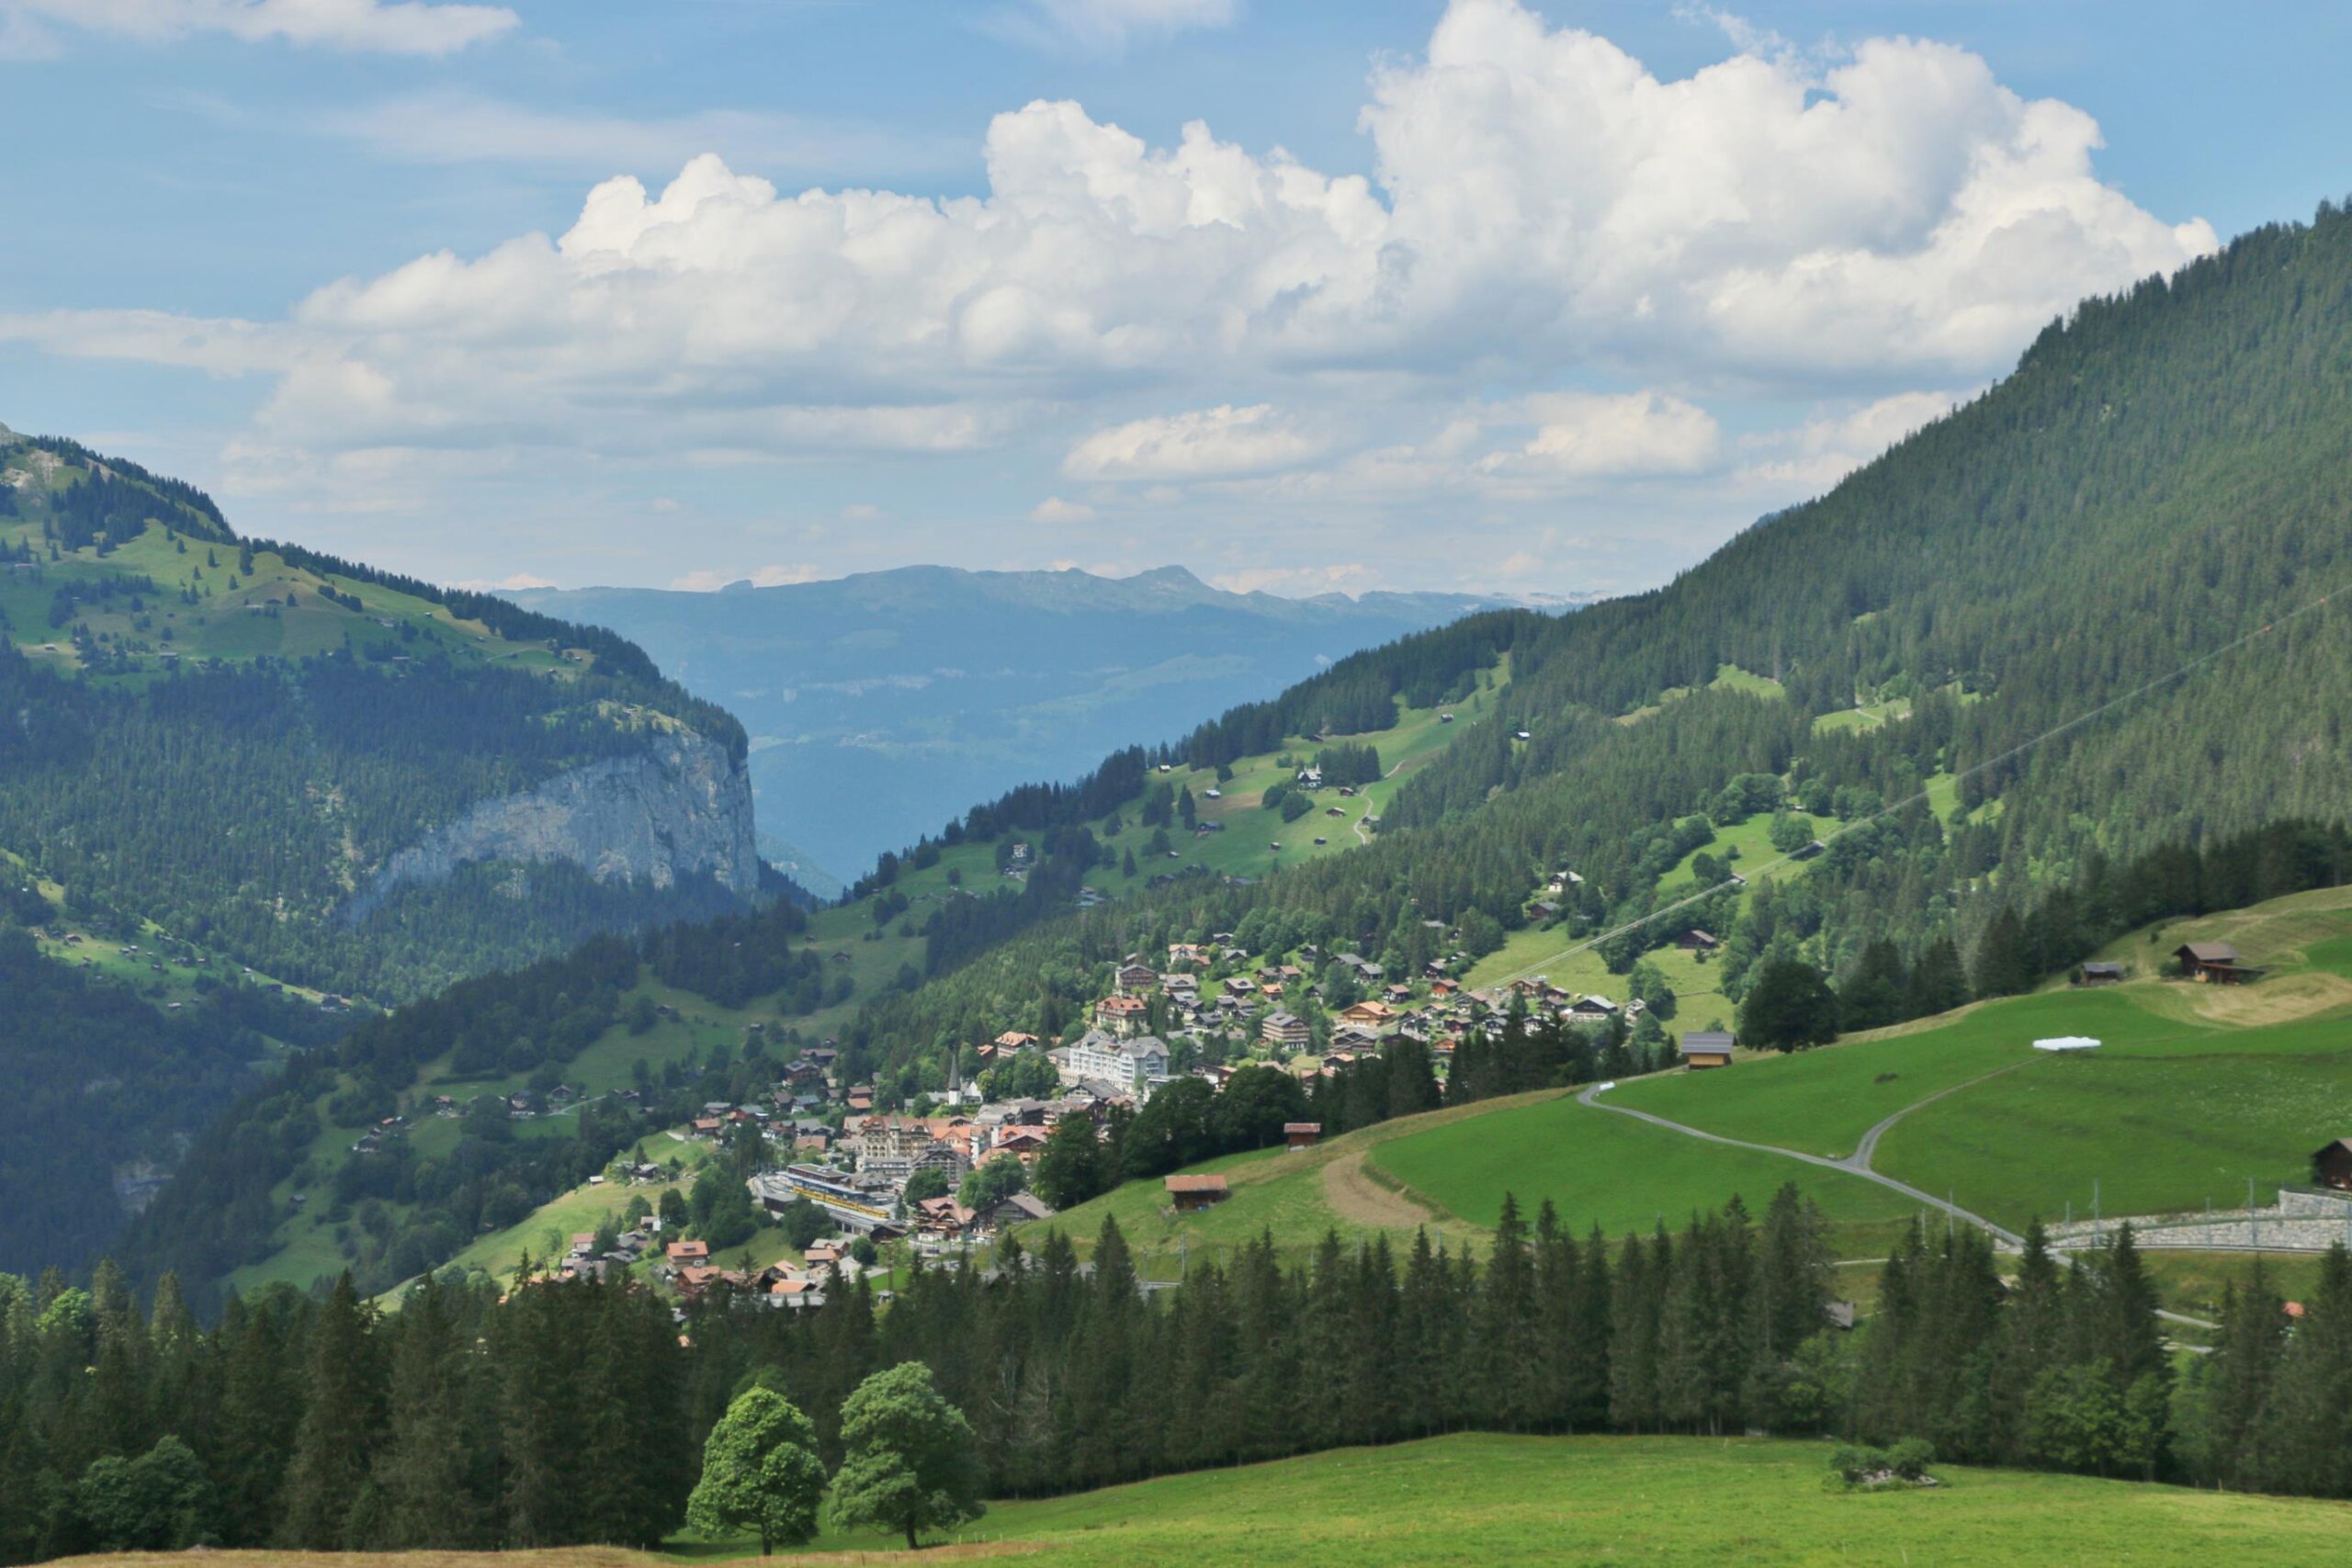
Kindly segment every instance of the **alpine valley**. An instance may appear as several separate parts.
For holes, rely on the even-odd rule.
[[[2331,205],[2067,312],[1988,389],[1655,590],[1562,610],[1433,594],[1293,602],[1214,591],[1189,573],[896,573],[718,594],[457,592],[239,534],[203,493],[58,437],[0,437],[0,1560],[135,1548],[448,1551],[636,1548],[696,1554],[945,1540],[1072,1562],[1435,1559],[2313,1562],[2340,1557],[2352,1445],[2352,214]],[[825,897],[759,856],[754,785],[770,831],[843,873]]]

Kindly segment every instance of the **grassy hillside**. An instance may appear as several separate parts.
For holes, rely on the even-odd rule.
[[[2012,1565],[2104,1562],[2191,1568],[2216,1562],[2262,1562],[2280,1568],[2336,1562],[2352,1512],[2341,1504],[2222,1494],[2068,1476],[1939,1466],[1938,1489],[1872,1495],[1825,1493],[1823,1444],[1785,1441],[1464,1436],[1168,1478],[1051,1500],[1001,1502],[949,1544],[910,1557],[873,1536],[823,1537],[807,1556],[784,1555],[777,1562],[960,1561],[1001,1555],[1054,1564],[1154,1565],[1313,1562],[1374,1568],[1431,1562]],[[659,1555],[595,1548],[502,1553],[516,1568],[636,1568],[743,1555],[756,1546],[685,1541]],[[408,1552],[345,1557],[304,1552],[298,1561],[322,1568],[452,1568],[459,1554]],[[283,1552],[210,1553],[231,1568],[284,1568],[298,1559]],[[151,1568],[182,1559],[135,1553],[72,1562]]]
[[[0,701],[28,717],[0,740],[0,846],[52,885],[84,933],[132,941],[152,925],[312,988],[399,999],[465,975],[561,949],[593,931],[732,906],[735,895],[691,874],[672,892],[594,881],[580,862],[469,865],[446,881],[379,882],[393,856],[481,803],[527,789],[584,761],[643,756],[656,739],[705,736],[719,748],[718,770],[739,769],[743,738],[730,718],[664,682],[641,652],[616,637],[300,550],[239,538],[201,492],[63,440],[0,434]]]
[[[1871,1169],[2012,1227],[2091,1214],[2094,1179],[2108,1218],[2242,1205],[2249,1178],[2261,1202],[2308,1179],[2309,1150],[2352,1131],[2352,1054],[2342,1043],[2352,999],[2352,891],[2338,887],[2175,924],[2114,944],[2147,971],[2123,987],[2082,991],[2063,985],[1789,1056],[1744,1053],[1731,1069],[1626,1080],[1588,1105],[1570,1091],[1544,1090],[1385,1122],[1305,1152],[1236,1156],[1198,1168],[1227,1175],[1233,1196],[1204,1213],[1175,1215],[1158,1182],[1133,1182],[1045,1224],[1088,1247],[1104,1217],[1115,1217],[1154,1277],[1175,1278],[1180,1258],[1234,1248],[1268,1231],[1287,1256],[1305,1257],[1327,1230],[1404,1238],[1424,1225],[1481,1247],[1509,1191],[1527,1212],[1548,1201],[1577,1233],[1642,1234],[1740,1196],[1753,1211],[1789,1180],[1823,1208],[1839,1257],[1874,1258],[1923,1205],[1860,1174],[1789,1157],[1844,1158],[1889,1118]],[[2205,939],[2229,940],[2271,972],[2250,987],[2211,988],[2157,978],[2152,951]],[[2216,1261],[2165,1257],[2186,1311],[2213,1309]],[[2033,1039],[2084,1033],[2106,1042],[2096,1055],[2058,1056],[2031,1051]],[[1627,1108],[1761,1148],[1731,1147],[1615,1112]]]

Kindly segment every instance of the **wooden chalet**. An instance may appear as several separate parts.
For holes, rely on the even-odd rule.
[[[1226,1200],[1230,1195],[1227,1180],[1223,1175],[1172,1175],[1165,1178],[1165,1189],[1178,1212],[1193,1212],[1204,1210]]]
[[[1679,1053],[1686,1068],[1697,1070],[1729,1066],[1736,1042],[1732,1033],[1721,1032],[1690,1032],[1682,1035],[1679,1043]]]
[[[2094,987],[2123,983],[2127,976],[2126,966],[2118,963],[2087,962],[2079,966],[2075,982],[2078,987]]]
[[[1322,1125],[1318,1122],[1286,1122],[1283,1129],[1287,1150],[1296,1151],[1313,1147],[1319,1139]]]
[[[2316,1185],[2342,1190],[2352,1190],[2352,1139],[2336,1139],[2312,1154],[2312,1179]]]
[[[1708,931],[1695,927],[1679,933],[1677,939],[1677,947],[1687,952],[1712,952],[1720,946],[1719,940]]]
[[[2227,942],[2188,942],[2175,950],[2174,956],[2178,962],[2185,977],[2198,983],[2219,984],[2243,984],[2257,976],[2261,971],[2244,964],[2233,946]]]

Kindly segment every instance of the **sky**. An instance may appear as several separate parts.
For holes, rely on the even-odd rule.
[[[0,259],[0,423],[77,438],[206,487],[240,527],[443,581],[523,585],[777,583],[915,563],[1128,572],[1174,563],[1237,590],[1619,593],[1662,582],[1760,515],[1807,497],[2004,374],[2033,334],[2069,307],[2352,191],[2352,98],[2334,77],[2352,41],[2352,6],[2074,0],[1756,0],[1736,9],[1628,0],[0,0],[0,134],[14,152]]]

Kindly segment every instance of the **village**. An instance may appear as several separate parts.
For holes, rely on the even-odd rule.
[[[943,1089],[902,1101],[849,1075],[836,1042],[806,1046],[783,1066],[771,1096],[758,1103],[712,1102],[671,1135],[730,1161],[762,1224],[781,1227],[814,1211],[828,1231],[763,1267],[723,1266],[732,1248],[679,1235],[650,1205],[618,1237],[579,1234],[551,1273],[600,1278],[615,1270],[648,1272],[687,1303],[719,1287],[783,1309],[805,1309],[904,1252],[953,1268],[1013,1228],[1056,1213],[1035,1190],[1038,1165],[1057,1130],[1080,1121],[1098,1142],[1173,1085],[1198,1080],[1215,1097],[1244,1068],[1281,1070],[1309,1090],[1405,1041],[1419,1046],[1442,1083],[1462,1042],[1548,1021],[1625,1040],[1637,1030],[1650,1041],[1649,1063],[1702,1067],[1729,1063],[1730,1034],[1694,1031],[1670,1045],[1640,1000],[1573,994],[1540,976],[1470,990],[1456,977],[1472,961],[1458,952],[1402,976],[1355,952],[1325,953],[1317,943],[1256,953],[1228,931],[1126,956],[1102,975],[1102,991],[1059,1042],[1012,1030],[946,1055]],[[1176,1173],[1163,1179],[1167,1208],[1198,1210],[1227,1196],[1223,1177]],[[1294,1150],[1312,1146],[1324,1131],[1316,1121],[1282,1122],[1278,1142]],[[673,1168],[623,1163],[614,1180],[673,1180]]]

